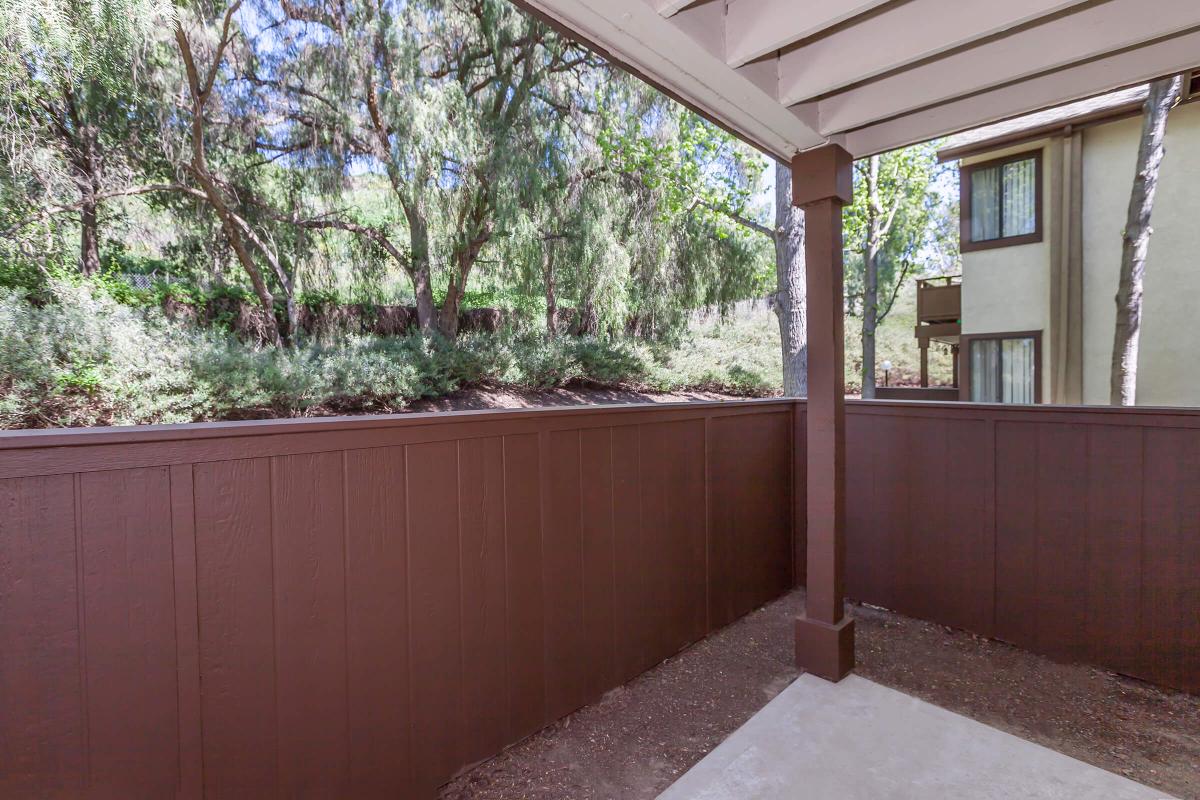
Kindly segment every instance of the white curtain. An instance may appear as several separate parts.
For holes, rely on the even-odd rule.
[[[1036,228],[1036,164],[1034,158],[1003,164],[1003,191],[1002,236],[1006,237],[1033,234]]]
[[[1000,169],[996,167],[974,170],[970,175],[971,191],[971,240],[977,242],[1000,238],[1001,233],[1000,224]]]
[[[1002,371],[1002,402],[1007,403],[1032,404],[1035,397],[1034,388],[1034,343],[1032,338],[1002,339],[1001,367]]]
[[[998,402],[1000,398],[997,382],[999,371],[999,340],[979,340],[971,342],[970,348],[971,390],[971,400],[975,402]]]

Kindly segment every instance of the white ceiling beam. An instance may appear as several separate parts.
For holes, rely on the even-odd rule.
[[[823,144],[824,139],[799,116],[777,102],[772,95],[725,64],[706,47],[698,43],[688,31],[692,21],[691,12],[702,8],[701,3],[688,10],[689,17],[682,26],[660,16],[649,0],[513,0],[516,4],[536,11],[585,42],[633,68],[642,78],[702,112],[706,116],[778,158],[789,159],[795,152]]]
[[[819,101],[819,117],[822,133],[846,131],[970,94],[1106,55],[1200,26],[1200,6],[1196,0],[1157,0],[1152,13],[1146,13],[1146,0],[1111,0],[1105,4],[1089,7],[1071,15],[1054,18],[1046,23],[954,53]]]
[[[885,4],[888,0],[761,0],[728,0],[725,24],[726,61],[731,66],[736,67],[786,46],[802,40]],[[852,54],[843,53],[841,57],[855,58]]]
[[[724,61],[724,40],[723,33],[724,7],[722,3],[706,3],[691,7],[667,18],[670,24],[682,31],[714,57]]]
[[[661,16],[668,17],[680,11],[695,0],[649,0],[654,8]]]
[[[1200,60],[1200,32],[1193,32],[1017,83],[977,94],[892,120],[845,133],[846,148],[857,157],[878,153],[1070,102],[1190,69]]]
[[[912,0],[782,54],[779,61],[780,81],[777,97],[787,106],[807,101],[857,82],[889,72],[1061,11],[1084,4],[1087,0]]]

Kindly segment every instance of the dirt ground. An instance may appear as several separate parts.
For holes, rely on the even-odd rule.
[[[753,613],[578,712],[459,777],[443,790],[442,800],[650,800],[794,680],[791,621],[803,606],[803,591],[797,591]],[[1186,800],[1200,800],[1200,697],[1164,690],[1087,666],[1057,664],[1012,646],[869,607],[855,607],[859,674]]]

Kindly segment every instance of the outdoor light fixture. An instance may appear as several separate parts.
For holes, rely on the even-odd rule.
[[[889,373],[892,367],[892,363],[888,360],[882,361],[881,367],[884,372],[885,378],[885,387],[889,386]]]

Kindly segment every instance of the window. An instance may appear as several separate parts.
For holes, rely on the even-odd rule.
[[[1040,402],[1040,333],[972,337],[968,339],[969,397],[972,402],[1030,404]]]
[[[963,167],[961,171],[961,247],[966,251],[1041,241],[1042,169],[1041,150]]]

